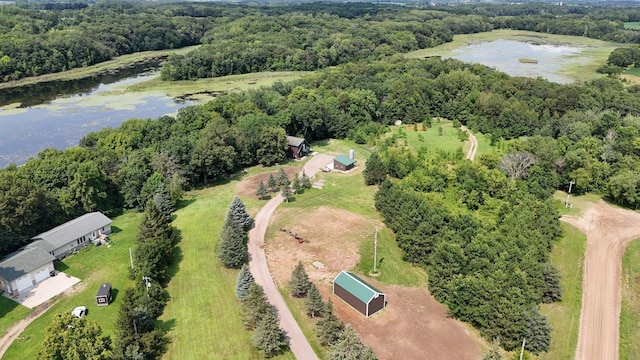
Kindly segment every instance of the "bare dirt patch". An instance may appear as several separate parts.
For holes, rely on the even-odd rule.
[[[426,289],[382,284],[373,279],[367,280],[387,294],[388,308],[367,319],[331,294],[331,282],[339,271],[352,268],[359,261],[358,246],[363,239],[371,235],[371,229],[377,224],[373,221],[346,211],[324,206],[301,215],[299,209],[280,210],[275,217],[275,222],[282,225],[286,230],[295,232],[306,241],[300,245],[291,235],[271,226],[270,240],[265,244],[265,251],[270,270],[274,280],[280,287],[285,286],[295,265],[302,261],[309,276],[318,286],[324,298],[331,297],[338,317],[355,328],[366,343],[373,347],[380,359],[426,359],[430,360],[459,359],[477,359],[481,352],[461,322],[447,317],[446,307],[434,300]],[[324,269],[317,269],[312,264],[315,260],[324,264]]]
[[[583,215],[579,217],[565,216],[561,219],[575,226],[587,235],[587,246],[585,254],[582,305],[576,359],[608,359],[615,360],[619,358],[619,325],[621,302],[621,271],[622,259],[625,249],[632,240],[640,237],[640,213],[614,207],[601,200],[585,211]]]
[[[236,187],[238,195],[249,198],[257,199],[256,191],[261,180],[266,186],[268,181],[269,175],[273,174],[275,178],[278,174],[278,171],[268,173],[260,174],[249,177],[239,182]],[[290,180],[294,177],[298,170],[298,169],[293,167],[285,168],[285,170]]]

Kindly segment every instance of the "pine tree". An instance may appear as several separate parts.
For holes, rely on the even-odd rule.
[[[556,269],[549,263],[545,263],[542,267],[542,275],[546,285],[546,289],[543,295],[542,300],[543,303],[549,303],[558,302],[562,300],[562,288],[560,284],[560,275]]]
[[[245,232],[240,228],[228,217],[229,221],[225,221],[220,237],[220,241],[218,247],[218,258],[226,268],[239,268],[248,261],[248,251],[245,239]]]
[[[327,354],[327,359],[332,360],[373,360],[378,359],[372,349],[364,344],[354,329],[349,325],[347,325],[341,335],[339,339]]]
[[[525,348],[529,351],[536,355],[549,350],[550,342],[550,334],[551,330],[547,322],[546,317],[540,314],[537,307],[533,307],[529,311],[525,311],[524,315],[526,332],[524,336],[526,337],[527,341]]]
[[[241,269],[239,273],[237,278],[236,289],[236,295],[239,299],[244,301],[248,294],[248,290],[251,285],[256,282],[249,270],[249,268],[245,263]]]
[[[238,196],[235,196],[229,205],[228,210],[228,214],[234,223],[238,225],[238,227],[247,232],[251,227],[253,223],[253,220],[246,210],[246,208],[244,204]]]
[[[344,329],[344,324],[338,319],[334,313],[333,309],[333,305],[330,298],[325,310],[325,317],[317,322],[316,326],[318,337],[323,345],[327,346],[331,346],[335,344],[338,340],[340,336]]]
[[[315,284],[311,283],[309,289],[307,297],[305,300],[305,307],[307,314],[311,317],[322,317],[324,312],[325,306],[322,300],[322,296],[320,294],[318,289]]]
[[[133,279],[140,279],[144,276],[149,276],[161,282],[166,280],[166,272],[168,265],[172,262],[175,238],[172,228],[166,216],[156,204],[153,200],[149,200],[145,208],[143,219],[137,235],[137,245],[134,253],[135,257],[134,261],[135,267],[131,273]]]
[[[307,175],[305,171],[303,170],[301,181],[301,186],[305,189],[310,189],[312,186],[310,179]]]
[[[298,175],[294,176],[292,186],[292,187],[294,194],[300,193],[299,192],[304,188],[302,188],[300,179]]]
[[[308,276],[301,261],[300,260],[293,271],[289,282],[290,292],[292,296],[300,298],[306,296],[311,284]]]
[[[263,318],[259,322],[252,337],[252,341],[255,347],[269,357],[282,353],[288,345],[288,341],[283,330],[279,326],[278,320],[275,314],[275,310],[272,308],[264,314]]]
[[[269,191],[274,192],[276,192],[278,188],[278,185],[276,180],[272,173],[268,175],[269,176],[267,184]]]
[[[160,182],[156,191],[153,196],[153,202],[157,205],[160,210],[166,217],[168,222],[172,221],[171,215],[174,210],[169,192],[167,190],[164,182]]]
[[[290,181],[284,169],[281,167],[279,170],[278,175],[276,181],[276,185],[279,186],[288,186],[290,183]]]
[[[145,208],[142,221],[137,234],[137,240],[138,244],[149,239],[165,238],[174,239],[173,230],[167,218],[159,206],[154,201],[149,200]]]
[[[268,311],[272,311],[272,306],[268,301],[262,287],[254,282],[249,287],[245,300],[243,301],[241,310],[243,321],[246,328],[250,330],[255,328],[261,320],[262,318]]]
[[[382,183],[386,177],[387,173],[387,169],[384,163],[380,157],[377,153],[373,153],[367,160],[365,164],[365,168],[363,171],[363,175],[366,185],[378,185]]]
[[[291,192],[291,188],[287,185],[288,186],[282,186],[281,194],[287,203],[292,194]]]
[[[266,198],[268,194],[268,191],[266,187],[265,186],[263,181],[260,181],[258,188],[256,191],[256,195],[261,200]]]
[[[500,343],[498,340],[494,340],[492,343],[491,347],[485,351],[482,355],[481,360],[503,360],[503,357],[501,353],[500,347]]]

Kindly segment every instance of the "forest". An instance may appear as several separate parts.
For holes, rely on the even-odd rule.
[[[539,79],[513,78],[488,67],[435,58],[410,60],[389,54],[444,40],[463,31],[484,31],[522,16],[548,20],[549,32],[558,20],[610,24],[599,33],[590,25],[589,36],[609,38],[628,33],[617,25],[634,18],[635,10],[561,9],[523,5],[503,10],[495,6],[462,7],[433,11],[399,8],[383,13],[354,6],[351,13],[340,5],[310,4],[307,14],[298,7],[268,9],[215,5],[170,5],[154,7],[120,4],[69,10],[96,14],[106,12],[125,22],[145,13],[175,27],[177,19],[201,30],[201,36],[189,37],[189,44],[201,39],[209,45],[183,58],[172,57],[162,70],[175,75],[177,69],[190,76],[211,76],[212,64],[222,71],[254,71],[283,62],[287,67],[313,59],[309,69],[321,69],[294,82],[221,96],[206,104],[182,108],[176,116],[129,120],[117,128],[108,128],[86,135],[77,146],[63,150],[47,149],[21,167],[13,165],[0,170],[0,253],[5,254],[26,243],[30,237],[84,213],[98,210],[112,216],[126,209],[143,210],[160,189],[164,189],[174,205],[188,188],[211,185],[255,164],[271,165],[284,161],[287,135],[303,136],[309,141],[344,137],[378,147],[367,163],[366,182],[380,186],[375,199],[377,209],[394,233],[407,261],[428,268],[431,293],[448,306],[452,315],[477,327],[489,339],[499,337],[505,349],[513,349],[524,335],[530,352],[539,353],[548,350],[550,330],[537,305],[561,299],[557,272],[549,263],[549,253],[560,234],[557,211],[550,198],[556,189],[566,189],[571,181],[576,193],[595,192],[623,206],[636,207],[640,200],[640,86],[625,86],[615,77],[604,77],[585,84],[562,85]],[[430,126],[436,117],[451,119],[479,133],[491,134],[492,144],[501,149],[472,163],[462,159],[461,153],[414,151],[398,144],[401,139],[387,136],[389,127],[397,120]],[[79,21],[82,17],[72,12],[69,18],[15,7],[0,7],[0,25],[12,29],[9,14],[40,17],[31,30],[50,37],[55,23]],[[245,63],[233,42],[250,38],[258,44],[272,38],[265,60]],[[339,36],[344,44],[364,44],[324,65],[308,53],[334,47]],[[305,52],[287,64],[282,55],[302,47]],[[440,24],[441,30],[426,34],[429,24]],[[210,53],[221,58],[208,64]],[[300,31],[282,31],[295,24]],[[631,35],[618,40],[637,41]],[[464,11],[477,11],[478,15],[466,15]],[[331,31],[319,34],[322,25]],[[370,36],[376,30],[385,36]],[[349,33],[359,31],[362,39]],[[417,34],[425,35],[420,45]]]

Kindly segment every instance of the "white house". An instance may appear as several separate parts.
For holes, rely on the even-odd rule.
[[[53,264],[54,256],[44,250],[37,247],[25,247],[5,257],[0,263],[0,289],[13,295],[31,287],[44,280],[50,276],[50,272],[54,271],[54,266]]]
[[[111,226],[112,220],[99,212],[92,212],[79,217],[38,235],[31,239],[35,241],[28,245],[28,247],[38,247],[44,250],[58,259],[62,258],[70,253],[91,243],[91,241],[101,237],[101,235],[111,233]]]

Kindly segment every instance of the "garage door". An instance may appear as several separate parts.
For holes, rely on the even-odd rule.
[[[38,283],[46,279],[50,276],[49,273],[49,269],[47,268],[45,268],[36,273],[35,276],[36,283]]]
[[[31,277],[32,276],[28,275],[21,278],[16,281],[17,285],[17,291],[19,292],[32,286],[32,282]]]

